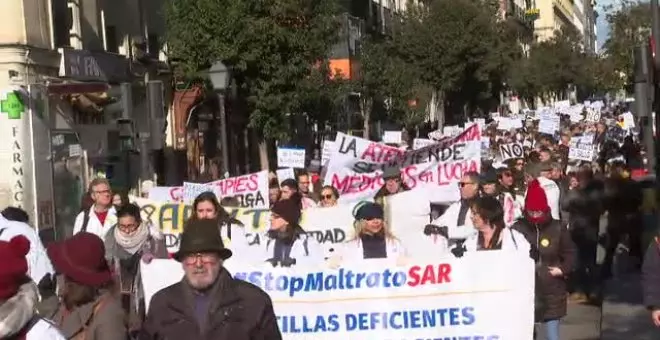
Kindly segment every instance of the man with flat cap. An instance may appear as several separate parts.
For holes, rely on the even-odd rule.
[[[382,179],[383,177],[384,184],[374,196],[374,201],[378,204],[383,204],[385,197],[409,190],[405,183],[402,179],[402,174],[400,168],[397,166],[390,165],[386,165],[383,170]]]
[[[230,339],[261,340],[281,340],[282,336],[279,330],[270,297],[261,289],[247,282],[235,279],[223,266],[223,261],[232,256],[232,252],[225,248],[216,223],[212,220],[188,220],[181,235],[180,249],[173,257],[182,264],[185,274],[182,281],[163,289],[153,296],[140,339],[147,340],[177,339],[216,340]]]

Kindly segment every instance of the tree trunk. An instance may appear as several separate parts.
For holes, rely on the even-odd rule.
[[[363,138],[369,139],[370,133],[370,115],[372,110],[372,106],[373,100],[364,96],[361,101],[361,112],[363,119]]]
[[[263,170],[270,170],[268,152],[268,148],[267,141],[262,137],[255,137],[257,140],[258,149],[259,153],[259,158],[262,171]]]

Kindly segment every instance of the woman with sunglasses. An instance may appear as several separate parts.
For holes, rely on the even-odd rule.
[[[354,209],[353,214],[355,218],[354,226],[355,230],[355,237],[341,245],[340,249],[334,252],[329,262],[331,267],[338,267],[340,263],[345,260],[366,259],[394,259],[399,260],[405,258],[406,254],[406,250],[398,239],[392,233],[384,218],[384,211],[382,206],[378,204],[370,202],[360,202]]]
[[[542,302],[536,304],[536,322],[543,324],[545,328],[546,338],[550,340],[559,340],[559,320],[567,314],[567,277],[573,269],[576,250],[568,230],[562,226],[561,222],[552,218],[545,191],[541,186],[538,180],[533,180],[528,185],[527,195],[525,199],[524,217],[511,227],[523,234],[531,246],[530,254],[536,262],[536,272],[537,300]]]
[[[319,207],[332,207],[338,204],[339,193],[337,189],[330,185],[326,185],[321,189],[321,193],[320,198]]]

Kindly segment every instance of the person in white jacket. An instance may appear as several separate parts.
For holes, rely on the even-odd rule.
[[[216,195],[212,192],[203,192],[197,196],[193,202],[193,214],[192,219],[214,219],[218,221],[218,225],[224,244],[231,248],[234,253],[239,255],[244,258],[249,257],[252,253],[249,249],[250,244],[244,224],[240,221],[230,216],[228,212],[221,205]]]
[[[470,204],[479,195],[480,182],[479,173],[471,171],[464,174],[458,184],[460,190],[461,200],[449,206],[442,216],[430,223],[439,227],[446,227],[447,231],[447,237],[450,241],[448,246],[452,247],[460,241],[464,240],[476,233],[470,217]]]
[[[27,255],[28,267],[28,274],[35,283],[41,284],[43,280],[50,280],[54,274],[54,268],[36,231],[28,224],[23,222],[9,220],[4,216],[13,210],[19,210],[27,215],[22,209],[13,207],[7,207],[0,216],[0,241],[7,241],[19,235],[26,237],[30,243],[30,249]]]
[[[300,203],[296,200],[285,199],[277,202],[271,207],[270,224],[270,229],[261,241],[262,248],[262,261],[279,267],[304,266],[318,266],[324,263],[325,257],[322,247],[314,237],[306,233],[299,224],[301,217]]]
[[[406,256],[406,250],[399,240],[393,234],[384,220],[384,211],[381,205],[370,202],[363,202],[354,209],[354,217],[355,237],[340,245],[337,250],[333,253],[331,260],[335,265],[346,260],[351,261],[358,259],[396,259]]]
[[[0,241],[0,257],[4,263],[0,267],[0,339],[50,340],[65,340],[65,338],[53,324],[39,317],[36,312],[39,299],[37,286],[28,276],[28,263],[26,256],[30,249],[30,242],[25,236],[17,236],[8,241]]]
[[[80,212],[76,218],[74,224],[73,233],[74,235],[82,231],[91,233],[97,235],[99,238],[104,239],[108,231],[117,223],[116,212],[112,201],[113,197],[111,187],[107,179],[101,178],[95,178],[90,184],[90,194],[94,203],[90,209]]]
[[[469,252],[478,251],[497,250],[518,252],[526,256],[530,256],[530,245],[524,236],[519,232],[510,228],[505,228],[504,217],[504,212],[501,204],[495,198],[486,196],[475,199],[471,206],[471,219],[477,233],[466,240],[464,244],[465,246],[463,250]],[[461,255],[454,252],[457,257]]]

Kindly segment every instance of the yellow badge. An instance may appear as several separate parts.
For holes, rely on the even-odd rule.
[[[540,242],[541,246],[546,247],[548,247],[550,245],[550,241],[547,239],[542,239]]]

